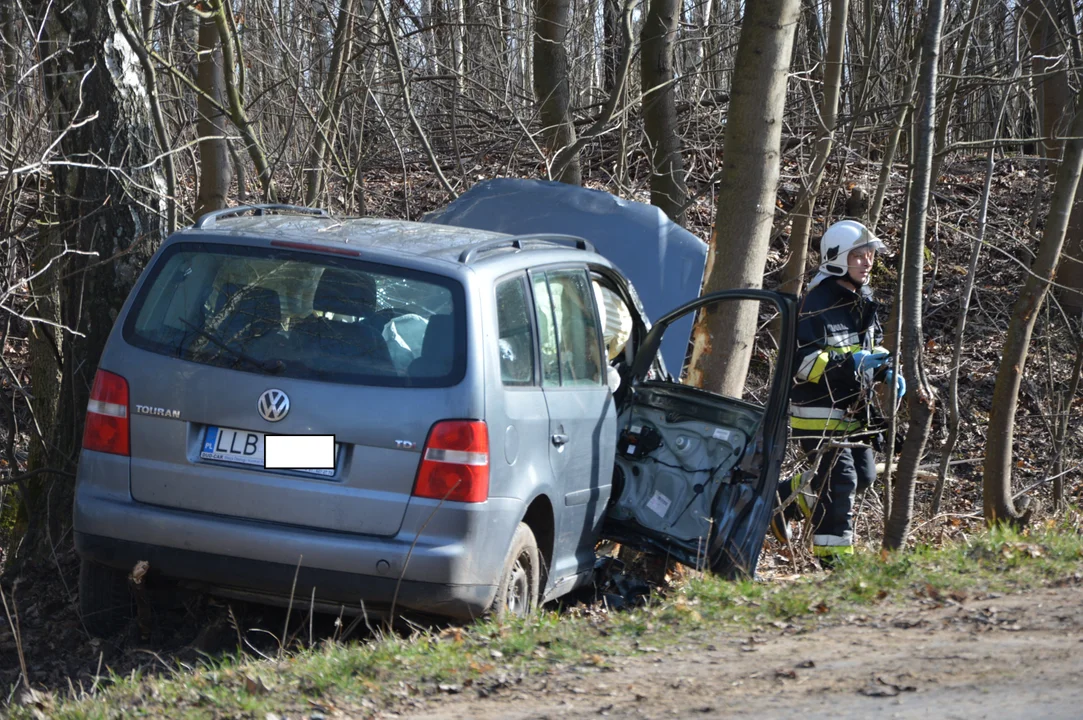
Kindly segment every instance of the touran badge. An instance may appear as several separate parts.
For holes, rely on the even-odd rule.
[[[281,420],[288,414],[290,407],[290,401],[286,393],[279,389],[270,389],[261,394],[257,405],[260,415],[266,420],[270,422],[276,422]]]

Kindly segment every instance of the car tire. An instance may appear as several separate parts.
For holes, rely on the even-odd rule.
[[[132,617],[132,599],[128,584],[128,575],[126,571],[103,565],[83,558],[80,565],[79,584],[79,602],[81,619],[86,629],[92,636],[101,637],[113,635],[124,628]]]
[[[529,526],[524,523],[519,523],[512,541],[495,597],[489,609],[488,615],[500,620],[513,616],[525,617],[538,608],[541,577],[538,546],[534,535]]]

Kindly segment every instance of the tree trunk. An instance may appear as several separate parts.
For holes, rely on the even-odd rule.
[[[60,323],[58,261],[63,251],[56,241],[56,216],[50,212],[44,212],[31,266],[36,275],[29,285],[35,301],[30,313],[41,321],[32,323],[28,336],[31,396],[27,400],[31,410],[33,427],[28,431],[31,438],[26,469],[31,470],[56,467],[65,459],[56,457],[52,434],[55,424],[62,377],[59,356],[62,352],[63,335],[57,327]],[[22,499],[15,532],[24,533],[28,539],[42,536],[47,515],[40,511],[47,506],[49,487],[39,482],[23,482],[18,485]],[[4,570],[19,571],[19,562]],[[20,561],[35,553],[21,553]],[[35,545],[32,539],[28,546]]]
[[[930,192],[935,130],[937,63],[944,10],[944,0],[929,0],[915,113],[914,141],[915,155],[909,201],[909,214],[902,261],[905,265],[904,285],[901,289],[902,339],[900,365],[909,389],[908,400],[910,423],[901,455],[893,489],[892,511],[885,528],[883,548],[896,551],[905,545],[912,521],[914,488],[919,464],[930,432],[935,406],[935,393],[927,379],[923,360],[924,344],[922,330],[923,273],[927,211]]]
[[[226,116],[204,96],[200,95],[197,99],[200,171],[199,185],[195,213],[196,219],[209,212],[227,207],[231,178],[230,157],[226,138]],[[197,82],[203,93],[222,104],[224,94],[224,78],[217,26],[212,18],[204,18],[199,21],[198,37],[199,61],[197,72]]]
[[[1058,295],[1062,305],[1077,312],[1083,311],[1083,199],[1078,199],[1073,208],[1062,253],[1062,262],[1058,277],[1062,286],[1059,290]],[[1073,57],[1077,64],[1083,61],[1083,50],[1079,36],[1080,32],[1071,0],[1061,0],[1059,7],[1063,21],[1063,36],[1069,38],[1072,44]],[[1066,73],[1059,73],[1056,77],[1057,83],[1048,92],[1068,94]],[[1043,103],[1048,112],[1049,106]]]
[[[1083,308],[1083,198],[1075,204],[1071,214],[1063,251],[1063,263],[1057,279],[1060,285],[1058,296],[1062,305],[1074,311],[1077,316]]]
[[[612,94],[615,85],[618,68],[618,59],[621,53],[622,40],[621,25],[622,8],[623,4],[622,0],[603,0],[603,44],[602,53],[603,75],[603,91],[608,96]]]
[[[465,88],[466,63],[464,49],[464,18],[465,12],[463,0],[450,0],[450,6],[452,18],[452,24],[451,31],[453,64],[455,75],[455,91],[453,95],[457,98],[464,94]]]
[[[170,151],[170,141],[161,107],[156,71],[147,47],[153,44],[149,39],[150,30],[153,26],[156,6],[153,2],[140,13],[134,13],[118,2],[115,7],[120,30],[124,35],[129,45],[138,57],[145,77],[144,82],[147,92],[165,184],[167,209],[167,230],[171,233],[177,229],[177,197],[176,178],[173,155]]]
[[[335,134],[335,128],[331,120],[337,113],[345,58],[348,56],[353,35],[351,31],[354,11],[354,0],[343,0],[341,5],[333,42],[332,55],[328,74],[322,90],[322,107],[316,125],[306,172],[304,201],[306,205],[314,205],[323,188],[323,168],[325,156]]]
[[[838,108],[845,47],[849,0],[832,0],[828,43],[825,61],[822,101],[819,114],[820,124],[816,148],[802,200],[797,206],[789,243],[790,255],[783,271],[781,291],[800,296],[807,260],[809,239],[815,205],[826,164],[832,152]],[[825,223],[830,223],[830,218],[825,218]]]
[[[1068,73],[1061,57],[1066,49],[1061,37],[1061,29],[1056,21],[1058,15],[1057,0],[1029,0],[1024,11],[1024,16],[1030,49],[1033,56],[1032,67],[1038,93],[1038,107],[1045,158],[1057,158],[1060,154],[1066,121],[1071,116],[1070,103],[1072,98],[1068,83]]]
[[[651,160],[651,203],[662,210],[676,223],[684,225],[684,208],[687,192],[684,177],[684,168],[677,125],[678,121],[675,103],[674,43],[681,4],[679,0],[650,0],[648,13],[641,31],[641,74],[643,90],[643,107],[644,127]]]
[[[1030,340],[1039,310],[1055,276],[1083,164],[1083,111],[1077,111],[1067,137],[1044,231],[1035,259],[1025,281],[1019,298],[1014,305],[997,376],[987,434],[987,441],[983,474],[983,503],[986,522],[991,525],[1004,522],[1021,523],[1027,518],[1017,512],[1011,493],[1012,453],[1015,414],[1020,384],[1024,373]],[[1083,96],[1076,96],[1076,106],[1083,108]]]
[[[256,131],[249,119],[244,105],[245,85],[245,61],[240,57],[241,45],[232,18],[230,6],[222,0],[210,0],[212,12],[222,48],[226,98],[231,121],[239,131],[256,170],[265,200],[272,202],[277,202],[277,188],[272,174],[272,170]]]
[[[46,3],[41,46],[43,88],[51,107],[50,122],[52,131],[63,134],[58,145],[62,157],[84,159],[84,164],[56,164],[52,169],[57,189],[57,245],[97,256],[67,254],[60,269],[61,320],[69,331],[63,342],[63,377],[53,438],[64,468],[72,471],[78,451],[86,406],[97,364],[115,317],[139,273],[163,236],[165,215],[164,182],[155,165],[156,145],[147,90],[135,52],[121,32],[115,4],[96,0],[70,0],[63,10]],[[54,478],[41,484],[42,491],[29,511],[49,520],[34,537],[27,537],[23,544],[28,555],[45,556],[70,523],[73,482]],[[126,173],[115,173],[110,167],[126,167]]]
[[[7,114],[3,122],[3,134],[0,138],[1,147],[5,150],[16,142],[15,133],[15,121],[17,114],[18,101],[16,53],[18,46],[16,35],[16,27],[15,0],[0,0],[0,60],[4,64],[0,70],[3,79],[2,90],[8,97],[6,104]]]
[[[960,415],[958,382],[961,366],[968,312],[976,281],[980,257],[988,222],[988,211],[995,166],[996,141],[999,136],[999,127],[1011,96],[1010,92],[1003,92],[993,131],[993,143],[987,153],[986,172],[978,213],[978,228],[972,247],[970,260],[958,311],[952,360],[950,366],[948,394],[948,437],[942,449],[937,479],[930,506],[930,517],[936,516],[939,512],[949,465],[959,434],[961,419]],[[1016,72],[1020,69],[1017,63]]]
[[[710,242],[703,292],[761,287],[772,229],[780,169],[780,145],[787,81],[795,28],[800,12],[800,0],[759,0],[747,4],[734,66],[729,112],[725,129],[723,165],[718,185],[716,219]],[[750,359],[757,322],[758,303],[742,302],[736,311],[701,313],[694,326],[689,383],[735,397],[741,397]]]
[[[566,152],[575,145],[576,137],[570,109],[570,82],[565,44],[570,21],[571,0],[536,0],[533,64],[534,89],[548,155],[546,161],[564,169],[552,179],[575,185],[582,184],[578,152],[569,158],[565,158]]]
[[[28,470],[54,466],[52,439],[48,431],[54,428],[61,381],[61,370],[58,361],[63,351],[63,335],[56,326],[61,322],[58,290],[57,263],[53,262],[63,251],[52,241],[56,234],[55,226],[46,226],[39,234],[38,250],[33,266],[35,272],[45,270],[30,283],[34,298],[33,315],[46,322],[34,322],[28,337],[30,352],[30,377],[33,396],[29,401],[33,412],[33,421],[38,427],[29,433],[32,439],[28,459]]]
[[[802,12],[805,23],[807,49],[809,57],[810,78],[815,82],[821,82],[823,75],[823,34],[819,14],[819,0],[802,0]]]

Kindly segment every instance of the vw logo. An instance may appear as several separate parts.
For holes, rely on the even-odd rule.
[[[257,405],[260,415],[266,420],[270,422],[276,422],[281,420],[288,414],[290,407],[290,401],[286,393],[279,389],[270,389],[261,394]]]

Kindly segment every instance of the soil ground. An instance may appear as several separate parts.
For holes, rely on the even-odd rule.
[[[1083,711],[1083,587],[1078,584],[1018,594],[929,599],[905,605],[884,606],[808,629],[787,626],[753,636],[708,637],[691,636],[679,647],[611,661],[606,668],[572,667],[501,690],[470,691],[426,700],[398,716],[419,720],[540,720],[544,718],[609,717],[623,718],[786,717],[847,719],[868,718],[1080,718]]]

